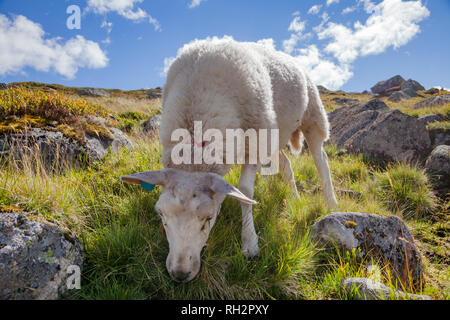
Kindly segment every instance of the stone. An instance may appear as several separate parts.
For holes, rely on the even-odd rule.
[[[371,258],[386,267],[385,271],[389,269],[393,278],[393,282],[408,288],[412,287],[417,288],[421,286],[424,280],[423,275],[422,259],[411,233],[403,221],[398,216],[390,216],[386,217],[375,214],[362,213],[356,212],[336,212],[326,216],[314,224],[311,229],[311,235],[314,240],[327,244],[331,243],[345,250],[360,249],[360,258],[367,260]]]
[[[441,116],[437,114],[430,114],[422,117],[418,118],[418,120],[426,125],[426,124],[434,122],[440,122],[444,121],[444,118]]]
[[[104,90],[103,89],[95,88],[84,88],[86,89],[81,89],[77,91],[78,95],[84,96],[99,97],[110,97],[110,94]]]
[[[350,105],[359,104],[359,100],[355,99],[347,98],[335,98],[331,99],[333,101],[337,104],[342,106],[343,105]]]
[[[401,90],[410,90],[415,93],[418,91],[421,91],[426,89],[418,82],[412,79],[408,79],[408,80],[404,82],[401,86]]]
[[[440,145],[450,145],[450,129],[444,128],[432,128],[428,130],[431,142],[431,145],[432,149]]]
[[[398,102],[402,100],[406,100],[412,98],[408,94],[402,91],[395,91],[397,92],[393,92],[388,98],[388,100],[394,102]]]
[[[45,166],[50,169],[55,169],[66,164],[74,165],[76,167],[82,167],[86,164],[90,164],[96,161],[103,159],[110,149],[115,152],[122,148],[131,148],[133,145],[130,139],[121,131],[115,128],[107,128],[111,134],[112,140],[101,136],[91,136],[86,134],[83,144],[66,136],[62,133],[58,131],[51,131],[38,128],[32,128],[23,132],[0,135],[0,154],[7,156],[11,156],[15,159],[22,159],[26,155],[30,156],[39,154]]]
[[[440,106],[445,104],[450,103],[450,94],[446,94],[444,95],[440,95],[427,98],[417,103],[413,106],[413,109],[429,108],[431,107]]]
[[[427,160],[425,165],[428,170],[439,173],[450,179],[450,145],[439,145],[433,150]],[[450,180],[447,180],[449,184]]]
[[[62,230],[55,225],[30,219],[25,214],[5,213],[0,213],[0,300],[19,300],[52,300],[57,299],[68,291],[67,280],[73,273],[68,266],[75,266],[82,270],[83,260],[81,243],[72,232]]]
[[[0,90],[3,90],[8,89],[9,85],[8,87],[8,84],[4,83],[0,83]]]
[[[161,115],[157,115],[152,117],[144,124],[144,132],[149,133],[147,132],[152,132],[156,130],[159,130],[161,119]]]
[[[374,86],[371,89],[372,93],[376,94],[380,94],[393,87],[400,86],[406,81],[399,75],[397,75],[387,80],[379,82]]]
[[[337,109],[328,114],[331,130],[330,140],[341,148],[353,153],[362,153],[367,157],[380,162],[401,161],[424,162],[426,157],[431,150],[431,143],[429,135],[425,125],[416,118],[405,114],[397,110],[390,110],[384,102],[379,99],[373,99],[361,106],[357,105]]]
[[[432,300],[430,296],[407,293],[403,292],[404,291],[392,290],[383,284],[372,280],[367,278],[348,278],[343,281],[340,286],[343,291],[348,295],[350,294],[352,295],[356,293],[353,297],[357,300],[382,300],[391,298],[395,298],[401,300]]]
[[[152,91],[148,93],[148,98],[153,99],[157,99],[162,97],[162,93],[160,92],[158,92]]]

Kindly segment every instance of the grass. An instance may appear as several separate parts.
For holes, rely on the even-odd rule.
[[[160,193],[159,188],[149,192],[135,186],[122,183],[118,177],[134,172],[160,169],[161,148],[157,138],[144,136],[139,131],[141,122],[160,109],[158,105],[150,111],[133,110],[130,103],[129,108],[114,113],[119,125],[128,125],[125,119],[131,123],[129,131],[135,145],[133,150],[110,154],[103,160],[83,169],[67,168],[57,171],[47,170],[42,166],[38,155],[32,155],[19,166],[16,162],[8,161],[0,163],[0,213],[26,211],[29,215],[42,217],[73,230],[83,243],[86,259],[82,277],[82,290],[72,292],[64,298],[74,299],[352,299],[353,295],[343,294],[339,287],[342,280],[349,277],[370,276],[365,263],[354,258],[354,253],[324,251],[309,240],[309,230],[313,223],[331,212],[324,204],[319,177],[311,156],[306,153],[297,158],[290,155],[301,199],[293,199],[288,188],[279,176],[262,177],[258,175],[255,184],[255,198],[259,203],[254,208],[255,227],[259,235],[260,255],[252,260],[245,257],[240,252],[241,215],[239,201],[226,198],[202,256],[202,268],[197,278],[187,284],[177,284],[170,279],[164,266],[169,247],[161,229],[161,222],[153,210]],[[385,215],[396,214],[404,216],[424,255],[426,284],[419,293],[428,294],[437,299],[449,299],[449,204],[434,197],[431,191],[431,185],[422,169],[408,164],[395,164],[385,168],[373,167],[359,155],[348,155],[331,145],[326,148],[339,203],[335,211],[357,211]],[[225,178],[236,186],[239,179],[239,169],[235,166]],[[395,286],[384,276],[381,281],[394,290]]]

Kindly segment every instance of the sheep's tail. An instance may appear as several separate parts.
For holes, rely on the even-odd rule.
[[[302,148],[304,143],[304,137],[301,131],[301,130],[299,126],[291,135],[291,137],[289,141],[289,149],[291,153],[297,156],[302,152]]]

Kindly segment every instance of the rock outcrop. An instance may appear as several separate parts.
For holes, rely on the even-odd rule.
[[[68,277],[72,275],[76,268],[81,271],[83,262],[82,251],[82,246],[72,232],[60,230],[57,226],[31,219],[22,214],[6,213],[0,213],[0,299],[20,300],[37,299],[56,299],[70,289],[67,284]]]
[[[340,108],[329,113],[329,119],[331,126],[331,141],[350,152],[361,153],[370,158],[381,161],[415,161],[423,162],[431,150],[431,144],[429,135],[425,125],[416,118],[405,114],[397,110],[390,110],[382,100],[374,99],[361,106],[358,105]]]
[[[418,109],[434,107],[443,105],[449,103],[450,103],[450,94],[446,94],[444,95],[440,95],[427,98],[417,103],[413,106],[413,109]]]
[[[84,96],[99,97],[110,97],[110,94],[102,89],[94,88],[88,88],[84,89],[81,89],[77,91],[78,95]]]
[[[396,216],[384,217],[376,214],[372,214],[352,212],[337,212],[329,215],[323,218],[314,224],[311,229],[311,236],[320,242],[332,243],[346,250],[360,249],[361,257],[366,259],[373,258],[373,261],[378,262],[390,270],[393,277],[393,281],[406,288],[412,287],[417,288],[423,284],[423,272],[422,259],[411,233],[408,228],[402,220]]]
[[[397,75],[387,80],[381,81],[371,88],[372,93],[376,94],[380,94],[385,92],[389,89],[393,87],[401,86],[405,81],[400,75]]]
[[[159,130],[161,119],[161,115],[157,115],[152,117],[144,124],[144,132],[148,133],[150,132],[154,132],[155,130]]]

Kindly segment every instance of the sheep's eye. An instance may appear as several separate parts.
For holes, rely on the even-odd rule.
[[[195,197],[197,196],[194,192],[193,197],[193,198],[197,198]]]

